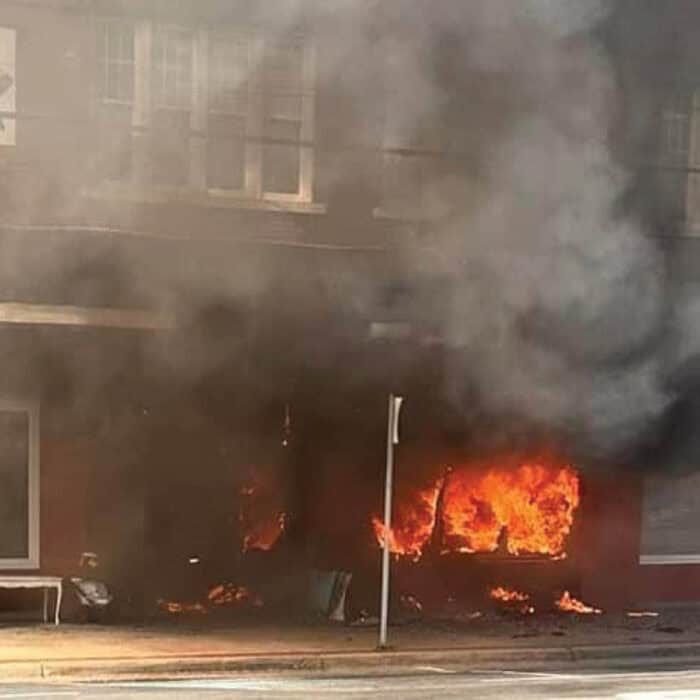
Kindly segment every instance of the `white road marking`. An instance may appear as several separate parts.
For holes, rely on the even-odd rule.
[[[198,679],[107,684],[112,688],[133,689],[200,691],[206,690],[237,691],[278,694],[313,692],[330,696],[338,694],[374,696],[378,693],[400,693],[406,690],[410,676],[396,678],[330,679],[326,678],[312,679],[287,678],[265,679],[237,678]],[[479,684],[499,684],[508,686],[517,684],[540,685],[546,686],[567,681],[579,683],[596,684],[614,682],[634,681],[646,684],[664,679],[700,683],[700,672],[690,670],[657,672],[579,673],[544,673],[520,671],[482,671],[490,677],[479,677],[472,673],[458,676],[457,683],[433,683],[428,680],[426,687],[431,693],[453,690],[459,686],[477,688]],[[700,688],[691,688],[686,690],[662,691],[640,691],[623,693],[615,696],[619,700],[700,700]],[[434,666],[413,667],[426,672],[456,676],[458,672]],[[16,697],[0,695],[0,700],[6,697]]]
[[[44,691],[42,692],[20,692],[0,693],[0,699],[44,698],[59,697],[78,697],[80,693],[72,691]]]
[[[501,673],[506,676],[512,676],[520,678],[531,678],[537,679],[546,678],[548,679],[555,678],[559,680],[580,680],[585,677],[581,674],[570,674],[551,672],[552,673],[517,671],[501,671]]]
[[[685,690],[661,691],[636,692],[619,694],[615,696],[618,700],[700,700],[700,689],[683,689]]]
[[[322,688],[324,692],[353,693],[376,693],[377,689],[376,685],[351,685],[347,686],[339,685],[337,680],[329,681],[259,680],[233,679],[206,680],[118,683],[108,685],[114,688],[158,690],[239,690],[262,692],[292,692],[296,693],[311,690],[317,690]]]
[[[678,678],[700,679],[698,671],[686,670],[682,671],[621,672],[577,674],[524,672],[514,671],[500,671],[498,676],[478,679],[480,683],[505,684],[517,682],[527,682],[531,683],[544,682],[556,682],[568,680],[580,682],[589,682],[596,683],[608,681],[633,681],[644,682],[657,680],[661,677],[666,678]]]

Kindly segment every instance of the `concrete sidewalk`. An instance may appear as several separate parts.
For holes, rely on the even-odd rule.
[[[392,651],[376,652],[377,629],[367,628],[241,622],[208,626],[179,620],[174,623],[143,627],[49,626],[0,627],[0,680],[54,679],[104,680],[118,678],[143,678],[259,672],[295,672],[364,675],[376,673],[416,673],[429,667],[450,671],[494,667],[533,668],[557,665],[610,663],[669,662],[700,666],[700,614],[679,611],[654,618],[630,619],[624,616],[566,617],[556,616],[528,619],[490,618],[459,624],[453,622],[412,624],[391,628]]]

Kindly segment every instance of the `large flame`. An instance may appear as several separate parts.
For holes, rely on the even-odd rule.
[[[494,552],[503,544],[508,553],[516,555],[527,553],[558,555],[562,553],[573,522],[574,513],[579,504],[579,480],[570,467],[555,468],[536,462],[520,464],[515,470],[495,467],[480,475],[469,469],[457,471],[452,474],[446,489],[443,514],[445,542],[448,549],[466,552]]]
[[[538,554],[556,557],[564,556],[566,542],[580,501],[578,476],[570,466],[548,460],[516,461],[507,458],[494,465],[467,465],[451,470],[445,482],[441,480],[430,488],[415,492],[412,498],[401,500],[396,504],[392,530],[388,535],[392,553],[418,558],[433,534],[438,518],[442,527],[442,547],[444,552],[494,552],[500,549],[511,555]],[[374,518],[373,523],[377,539],[382,545],[385,534],[382,520]],[[440,491],[443,491],[441,514],[436,513]]]
[[[421,556],[423,549],[433,534],[435,524],[438,499],[443,486],[443,479],[426,489],[415,492],[405,499],[400,500],[394,510],[394,516],[391,530],[388,534],[390,551],[395,554],[408,556],[417,559]],[[386,529],[382,520],[376,517],[372,521],[377,541],[383,546],[386,535]]]

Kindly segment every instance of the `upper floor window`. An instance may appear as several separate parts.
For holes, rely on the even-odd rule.
[[[433,129],[414,130],[409,133],[397,132],[389,128],[385,131],[382,170],[382,213],[391,217],[424,219],[439,215],[440,209],[437,194],[444,163],[442,152],[444,148],[437,128]]]
[[[263,99],[264,149],[262,170],[263,176],[263,187],[265,191],[289,194],[297,192],[299,188],[300,163],[303,122],[303,48],[302,44],[289,42],[268,44],[265,51],[263,85]]]
[[[695,152],[695,100],[691,91],[681,91],[669,96],[663,105],[660,116],[658,181],[660,201],[663,216],[677,222],[681,222],[689,229],[697,226],[700,221],[700,182],[692,171],[700,163]]]
[[[250,38],[243,36],[211,36],[209,47],[208,96],[208,115],[207,169],[206,174],[208,187],[223,190],[241,191],[245,189],[246,177],[246,138],[249,128],[249,113],[251,109],[251,75],[252,65],[251,56],[253,49]]]
[[[98,62],[100,73],[100,96],[103,101],[127,105],[133,105],[134,87],[134,69],[135,63],[133,26],[128,24],[111,23],[102,26],[99,35]]]
[[[132,171],[132,149],[131,136],[133,123],[135,63],[134,26],[125,22],[114,22],[101,26],[98,36],[97,59],[99,80],[98,85],[100,101],[100,115],[103,127],[100,132],[100,151],[104,164],[104,174],[111,179],[125,179]]]
[[[155,185],[185,186],[241,196],[304,202],[312,201],[313,179],[314,60],[312,47],[307,40],[269,40],[255,33],[156,26],[148,22],[133,24],[106,22],[102,29],[101,101],[106,124],[114,125],[114,112],[126,105],[132,135],[127,148],[133,161],[127,171],[129,177],[149,180]],[[148,149],[136,144],[138,140],[147,142]]]
[[[16,85],[15,81],[16,73],[15,65],[16,57],[16,32],[13,28],[0,27],[0,146],[14,146],[16,142]]]
[[[384,87],[384,114],[382,139],[381,186],[382,197],[379,212],[390,217],[417,219],[431,218],[439,215],[439,211],[436,185],[441,176],[444,163],[445,130],[436,113],[435,104],[426,100],[424,91],[405,81],[405,62],[412,60],[404,46],[396,44],[384,53],[381,75]]]

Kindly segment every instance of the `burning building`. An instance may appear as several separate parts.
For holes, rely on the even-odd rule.
[[[648,600],[696,597],[699,555],[694,549],[698,482],[692,436],[696,404],[697,188],[694,96],[681,75],[694,71],[693,51],[668,59],[668,37],[687,36],[691,3],[675,0],[662,15],[652,2],[583,3],[494,0],[479,7],[450,0],[428,16],[421,2],[405,3],[401,12],[376,2],[339,2],[332,12],[317,0],[263,3],[68,0],[0,2],[0,353],[5,371],[0,381],[0,571],[70,575],[82,551],[96,552],[119,601],[140,614],[152,608],[200,613],[240,603],[254,611],[289,603],[275,588],[281,569],[300,582],[307,568],[353,572],[352,605],[376,600],[378,543],[389,539],[406,605],[424,610],[428,600],[499,592],[506,603],[579,609],[591,600],[602,608]],[[406,440],[398,452],[394,527],[387,533],[380,518],[385,394],[398,388],[407,397]]]

